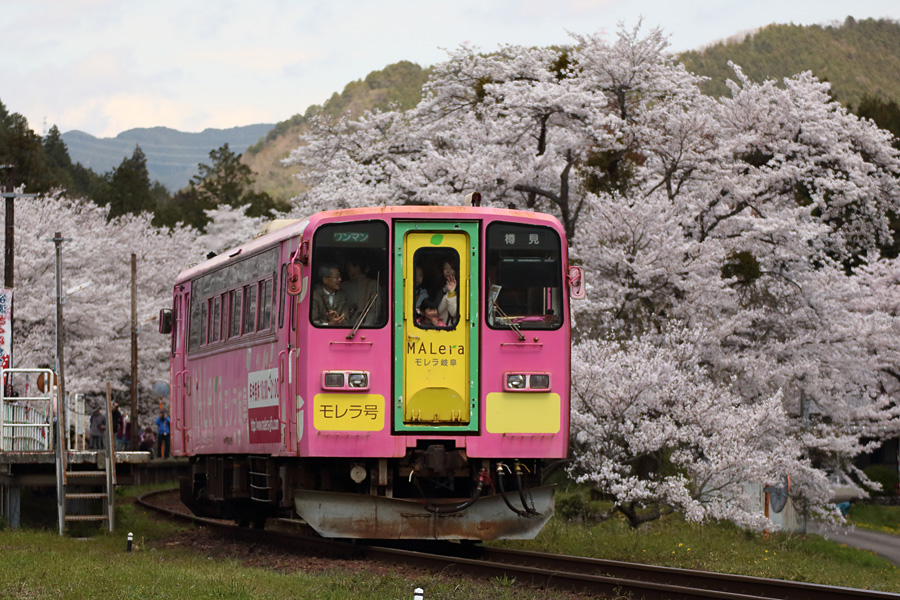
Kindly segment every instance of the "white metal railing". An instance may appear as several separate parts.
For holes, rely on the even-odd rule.
[[[56,380],[51,369],[25,369],[13,368],[0,370],[0,429],[0,451],[49,451],[53,449],[52,416],[54,414],[55,388],[51,383]],[[42,375],[48,392],[41,392],[36,380]],[[25,376],[24,385],[17,385],[13,378],[19,373]],[[33,374],[35,381],[30,379]]]
[[[85,402],[84,395],[80,393],[72,394],[67,394],[66,411],[66,416],[65,423],[67,427],[66,436],[66,446],[69,451],[82,451],[87,449],[87,442],[88,436],[90,415],[85,410]]]

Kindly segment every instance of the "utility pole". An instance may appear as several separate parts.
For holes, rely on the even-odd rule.
[[[138,435],[138,349],[136,295],[136,274],[137,270],[136,263],[136,254],[132,252],[131,257],[131,426],[132,430],[131,439],[131,450],[137,449]]]
[[[71,241],[71,238],[62,238],[61,232],[56,232],[54,238],[50,239],[55,244],[56,260],[56,322],[57,354],[56,358],[57,388],[57,414],[61,424],[65,425],[63,420],[65,412],[64,361],[63,307],[64,301],[62,283],[62,269],[61,246],[63,241]],[[58,443],[64,443],[61,438]]]
[[[15,166],[11,164],[1,164],[0,169],[5,171],[6,185],[2,194],[5,201],[5,238],[4,261],[4,288],[12,290],[14,287],[14,199],[19,198],[33,198],[37,194],[20,194],[15,192],[12,185],[11,171]],[[14,313],[10,310],[9,327],[8,333],[10,353],[9,368],[14,366],[12,358],[14,348],[13,341],[13,323]]]

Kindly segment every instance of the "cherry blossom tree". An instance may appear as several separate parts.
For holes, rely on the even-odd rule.
[[[610,44],[600,37],[575,35],[570,48],[547,49],[506,46],[487,54],[463,46],[434,68],[422,102],[413,110],[368,113],[358,120],[318,120],[287,162],[303,165],[308,190],[298,201],[298,210],[394,203],[459,204],[467,191],[478,190],[491,202],[550,212],[562,220],[574,255],[588,270],[589,296],[578,308],[573,377],[574,474],[613,496],[620,510],[636,520],[639,504],[677,507],[692,519],[727,518],[743,524],[760,524],[741,492],[741,482],[773,483],[779,475],[790,474],[797,505],[814,512],[829,501],[825,473],[852,475],[862,486],[869,483],[852,465],[853,458],[898,433],[900,322],[890,291],[896,291],[898,264],[878,252],[892,243],[891,217],[900,211],[900,160],[889,135],[830,100],[828,86],[807,73],[780,81],[752,82],[736,67],[729,98],[709,98],[700,93],[699,81],[666,53],[667,41],[658,29],[643,35],[638,27],[620,32]],[[650,455],[657,459],[654,469],[640,468]],[[757,423],[754,437],[747,434],[745,423]]]
[[[163,230],[150,226],[150,215],[124,215],[107,222],[108,209],[84,200],[73,200],[58,195],[16,200],[14,322],[13,353],[16,367],[54,366],[56,359],[56,298],[54,233],[59,232],[65,240],[61,246],[63,291],[81,288],[66,295],[63,313],[65,348],[64,360],[67,392],[104,395],[108,381],[115,390],[126,390],[131,371],[131,253],[137,256],[138,367],[142,394],[141,414],[152,412],[148,391],[154,382],[168,380],[169,339],[158,333],[155,320],[159,309],[170,306],[172,281],[179,270],[185,267],[184,257],[195,254],[193,233],[187,229]]]

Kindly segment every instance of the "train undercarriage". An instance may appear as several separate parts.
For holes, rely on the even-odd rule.
[[[203,455],[192,458],[190,474],[181,481],[181,501],[198,516],[233,520],[239,524],[262,528],[270,517],[300,517],[323,537],[369,539],[457,539],[461,540],[532,539],[553,514],[553,486],[541,485],[541,460],[505,460],[471,459],[450,444],[429,442],[412,449],[402,458],[303,458],[262,455]]]

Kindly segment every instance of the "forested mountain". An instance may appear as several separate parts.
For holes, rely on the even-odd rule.
[[[147,169],[151,180],[159,181],[171,192],[175,192],[186,186],[197,172],[197,165],[208,158],[210,151],[227,144],[239,153],[243,153],[247,148],[256,143],[272,129],[273,124],[256,124],[226,129],[207,129],[199,133],[182,132],[166,127],[140,128],[131,129],[121,133],[114,138],[98,138],[82,131],[74,130],[62,134],[62,139],[68,148],[71,160],[101,174],[115,168],[139,146],[146,156]]]
[[[348,83],[340,94],[336,92],[322,105],[309,106],[305,111],[277,124],[259,143],[249,149],[242,159],[250,166],[256,175],[257,189],[271,195],[275,200],[286,201],[299,193],[298,184],[293,175],[298,169],[283,167],[281,162],[295,146],[299,135],[306,130],[309,119],[317,114],[339,115],[348,112],[354,115],[359,115],[366,110],[377,109],[383,110],[395,104],[405,109],[415,106],[421,98],[421,89],[428,76],[428,70],[408,61],[402,61],[386,67],[382,70],[369,73],[365,78]]]
[[[689,71],[712,78],[703,90],[716,96],[729,94],[725,81],[734,78],[734,72],[728,65],[729,60],[738,65],[752,80],[780,79],[808,70],[821,80],[831,82],[833,97],[845,105],[857,107],[866,95],[900,102],[900,25],[897,21],[869,19],[858,21],[849,16],[842,24],[805,26],[773,24],[739,39],[721,42],[701,50],[686,52],[679,56]]]

